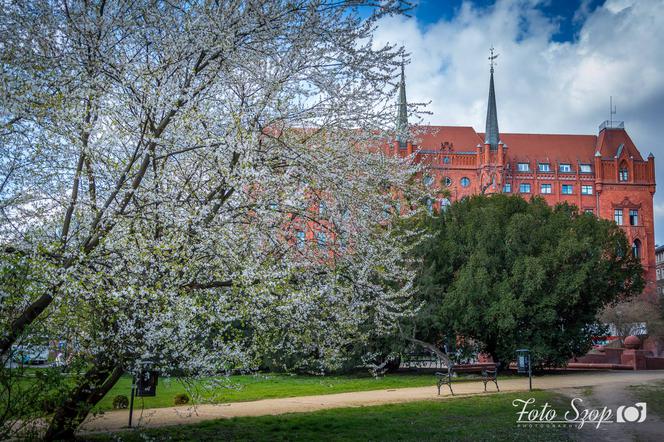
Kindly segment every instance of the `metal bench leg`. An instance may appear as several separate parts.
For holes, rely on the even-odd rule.
[[[497,381],[498,380],[494,381],[498,392],[499,390],[500,392],[499,387]]]
[[[448,383],[450,390],[450,391],[453,397],[454,395],[454,393],[452,389],[451,382],[449,385]]]
[[[439,397],[441,393],[440,389],[441,391],[441,384],[439,383],[437,384],[438,392]]]

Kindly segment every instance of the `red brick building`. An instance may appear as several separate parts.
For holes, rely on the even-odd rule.
[[[409,126],[407,117],[405,81],[402,69],[397,126],[399,136],[393,146],[387,148],[389,154],[404,156],[415,154],[415,160],[427,165],[430,172],[422,179],[435,190],[445,187],[451,192],[451,199],[455,200],[468,195],[500,193],[516,194],[528,198],[535,195],[543,197],[551,204],[567,201],[582,210],[603,218],[613,220],[624,229],[635,254],[640,257],[646,272],[648,283],[644,294],[651,297],[655,295],[656,271],[653,207],[653,196],[655,192],[655,175],[654,158],[651,153],[645,160],[626,131],[622,122],[607,121],[601,124],[597,135],[499,133],[493,71],[493,65],[490,71],[489,96],[485,132],[477,132],[470,126]],[[449,200],[441,195],[432,204],[437,207],[448,204]]]

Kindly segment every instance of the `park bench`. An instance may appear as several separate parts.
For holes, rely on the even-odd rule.
[[[450,364],[445,372],[436,372],[435,374],[437,381],[438,395],[440,395],[441,389],[442,386],[447,385],[449,388],[452,395],[454,396],[454,393],[452,389],[452,382],[454,371],[454,366]],[[482,381],[484,385],[484,391],[487,391],[486,384],[492,382],[496,385],[497,391],[500,391],[497,380],[497,370],[495,367],[493,370],[486,368],[482,370]]]

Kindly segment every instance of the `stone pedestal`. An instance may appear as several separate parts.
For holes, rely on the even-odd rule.
[[[646,356],[650,356],[650,352],[645,350],[625,349],[621,356],[621,363],[632,366],[634,370],[644,370],[647,368],[646,363]]]

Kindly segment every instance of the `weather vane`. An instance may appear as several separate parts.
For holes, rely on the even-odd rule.
[[[493,73],[495,63],[495,59],[500,55],[498,54],[494,54],[494,49],[492,46],[490,49],[490,56],[487,58],[491,61],[490,62],[491,73]]]

